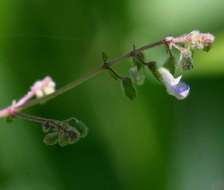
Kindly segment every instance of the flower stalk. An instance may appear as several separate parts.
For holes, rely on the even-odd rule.
[[[186,70],[189,70],[193,68],[193,61],[192,52],[195,50],[201,50],[208,51],[211,47],[215,39],[213,35],[209,33],[202,33],[198,31],[194,31],[177,37],[169,36],[159,41],[145,45],[139,48],[134,46],[132,50],[116,58],[109,60],[104,52],[102,56],[104,62],[98,67],[80,78],[75,80],[56,90],[56,85],[52,78],[48,76],[43,79],[38,81],[33,84],[28,92],[18,101],[13,100],[12,104],[4,109],[0,110],[0,118],[18,117],[36,123],[42,124],[47,134],[44,140],[45,143],[51,145],[58,143],[60,146],[64,146],[68,144],[72,144],[84,136],[75,128],[72,128],[68,122],[49,119],[33,116],[21,113],[24,110],[35,106],[42,103],[45,103],[77,87],[105,71],[109,71],[115,78],[120,80],[125,94],[129,99],[133,100],[136,96],[135,86],[143,84],[145,79],[144,69],[150,70],[157,80],[165,87],[168,94],[173,96],[180,100],[184,99],[189,95],[190,91],[189,85],[182,81],[182,76]],[[144,56],[144,52],[149,49],[153,48],[165,45],[169,58],[169,65],[165,64],[159,67],[154,60],[147,61]],[[121,62],[131,57],[133,63],[128,72],[129,76],[122,76],[113,70],[112,66]],[[171,51],[175,48],[179,53],[179,59],[177,62]],[[76,124],[78,126],[85,126],[82,122],[76,119],[72,119]]]

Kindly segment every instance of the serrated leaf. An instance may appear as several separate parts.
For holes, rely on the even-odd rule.
[[[58,141],[58,133],[56,132],[51,132],[53,133],[49,133],[44,137],[43,142],[47,145],[55,145]]]
[[[134,84],[135,83],[137,85],[143,85],[146,77],[145,76],[144,71],[143,73],[143,69],[141,69],[139,70],[137,66],[134,66],[130,68],[129,71],[129,75],[131,78]]]
[[[130,78],[126,77],[127,78],[122,79],[122,85],[125,95],[131,100],[133,100],[136,96],[136,91]]]

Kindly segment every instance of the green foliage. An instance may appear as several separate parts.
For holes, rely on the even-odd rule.
[[[122,84],[121,82],[125,95],[131,100],[132,100],[136,98],[136,91],[134,87],[131,79],[127,77],[126,77],[121,80]]]
[[[50,145],[54,145],[58,143],[60,145],[59,146],[63,147],[67,145],[76,143],[77,142],[82,138],[86,137],[88,133],[88,129],[86,125],[81,121],[75,118],[70,118],[64,121],[50,120],[44,123],[42,127],[43,128],[43,132],[46,133],[46,134],[43,141],[44,141],[45,144]]]
[[[173,56],[169,56],[166,60],[164,64],[165,69],[166,67],[173,75],[175,72],[175,66],[177,63],[176,62],[176,58]]]
[[[110,70],[108,70],[109,75],[115,80],[118,80],[118,78],[116,74]]]
[[[66,130],[61,130],[59,131],[58,140],[58,144],[62,147],[66,146],[70,144],[74,144],[76,142],[80,139],[80,135],[79,133],[76,129],[72,127],[68,127]]]
[[[104,52],[102,52],[102,58],[104,63],[106,63],[108,59],[108,55]]]
[[[202,49],[206,52],[209,52],[211,50],[212,46],[211,45],[209,46],[204,47],[204,49]]]
[[[58,140],[58,133],[56,132],[49,132],[51,133],[47,133],[43,140],[43,142],[47,145],[53,145],[57,144]]]
[[[138,68],[137,66],[134,66],[130,67],[129,71],[129,75],[132,80],[134,84],[139,85],[143,85],[146,77],[145,76],[143,68],[138,69]]]
[[[133,52],[135,55],[133,56],[133,60],[134,66],[135,64],[138,68],[138,69],[142,68],[145,62],[145,57],[143,53],[144,52],[139,52],[135,54],[134,50],[135,51],[134,49]]]
[[[88,134],[88,128],[85,123],[80,120],[76,119],[78,118],[71,117],[73,118],[69,118],[69,119],[65,121],[67,122],[71,125],[77,129],[80,134],[80,137],[83,138],[87,136]]]

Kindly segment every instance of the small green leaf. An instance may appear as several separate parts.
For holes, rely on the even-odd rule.
[[[80,120],[76,119],[78,118],[73,117],[71,118],[70,118],[67,120],[64,121],[66,122],[70,125],[74,127],[76,129],[77,129],[80,134],[80,138],[81,137],[83,138],[87,136],[88,132],[88,128],[85,124],[85,123]]]
[[[133,100],[136,96],[136,91],[130,78],[126,77],[127,78],[123,78],[122,81],[122,85],[125,95],[131,100]]]
[[[136,54],[133,58],[134,65],[136,65],[138,69],[141,69],[143,66],[145,62],[145,58],[143,53],[141,52],[140,52]]]
[[[78,131],[79,129],[80,135],[80,137],[85,138],[88,134],[88,127],[84,124],[86,123],[81,122],[83,121],[77,120],[77,124],[76,122],[77,126],[76,124]]]
[[[105,64],[107,62],[108,58],[107,54],[104,52],[102,52],[102,58]]]
[[[77,142],[78,140],[79,142],[80,136],[81,138],[79,131],[78,131],[73,127],[71,127],[67,132],[68,140],[69,144],[73,144]]]
[[[171,56],[167,58],[164,64],[164,67],[168,69],[171,73],[172,74],[176,73],[175,72],[176,60],[174,56]]]
[[[108,71],[110,75],[113,79],[118,80],[118,77],[110,70],[108,70]]]
[[[68,136],[66,135],[65,131],[60,131],[59,134],[58,138],[58,142],[59,146],[63,147],[69,144]]]
[[[213,45],[208,45],[204,47],[203,50],[207,52],[209,52],[212,46]]]
[[[55,145],[57,143],[58,139],[58,133],[56,132],[51,132],[53,133],[49,133],[44,137],[43,142],[47,145]]]
[[[44,133],[49,133],[51,131],[52,127],[50,123],[51,122],[46,122],[42,125],[42,129]]]
[[[61,130],[59,133],[58,142],[61,147],[63,147],[67,145],[76,143],[80,138],[80,134],[74,127],[70,127],[65,130]]]
[[[135,83],[137,85],[143,85],[146,77],[145,76],[143,69],[138,69],[138,67],[136,66],[134,66],[130,68],[129,71],[129,75],[131,78],[134,84]]]

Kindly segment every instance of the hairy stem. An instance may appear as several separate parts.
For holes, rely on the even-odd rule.
[[[73,81],[60,88],[55,92],[52,94],[39,99],[36,99],[32,100],[25,105],[17,109],[17,111],[21,111],[28,108],[35,106],[42,103],[45,103],[50,100],[53,99],[58,96],[77,87],[83,83],[93,78],[107,69],[103,65],[99,67],[85,75],[80,78]],[[109,67],[121,62],[124,61],[124,60],[132,57],[138,53],[146,50],[152,48],[166,44],[164,40],[162,40],[157,42],[148,44],[134,50],[130,51],[127,53],[121,56],[108,61],[106,63]]]

